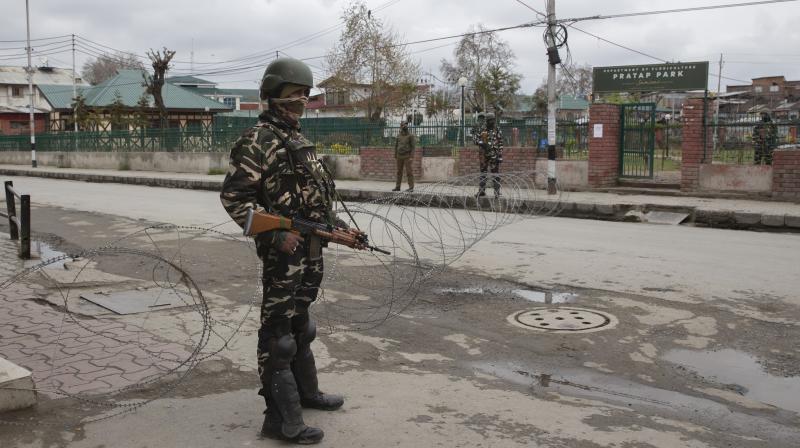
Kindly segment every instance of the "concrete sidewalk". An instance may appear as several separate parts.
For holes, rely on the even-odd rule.
[[[559,216],[566,217],[611,220],[637,220],[638,212],[663,211],[679,212],[689,214],[685,222],[721,228],[748,229],[800,230],[800,204],[787,202],[681,196],[668,196],[637,194],[620,194],[601,192],[566,192],[550,197],[543,192],[536,199],[540,201],[560,203]],[[179,188],[218,191],[225,175],[215,175],[146,171],[126,171],[44,167],[34,168],[22,165],[0,165],[0,176],[24,176],[93,182],[105,182],[171,188]],[[348,201],[367,201],[377,199],[391,193],[393,182],[340,180],[336,183],[342,198]]]

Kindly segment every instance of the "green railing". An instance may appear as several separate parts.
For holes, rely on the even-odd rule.
[[[798,142],[798,130],[800,126],[800,121],[774,121],[775,132],[773,137],[767,137],[762,140],[759,136],[754,137],[761,122],[757,120],[742,120],[737,122],[721,122],[717,124],[710,123],[706,128],[706,145],[714,163],[748,165],[767,162],[766,157],[760,157],[756,161],[757,150],[763,153],[770,152],[783,144],[794,144]]]
[[[227,151],[248,127],[255,123],[256,118],[244,117],[216,117],[212,128],[204,130],[161,129],[148,129],[128,131],[43,133],[37,135],[37,151],[128,152],[138,151],[151,152],[158,151],[195,152]],[[309,118],[301,120],[304,135],[316,145],[322,154],[357,154],[360,147],[392,147],[400,127],[368,122],[362,119],[332,118]],[[521,119],[517,120],[501,120],[500,127],[503,132],[506,146],[532,147],[545,153],[546,125],[541,119]],[[410,129],[417,137],[419,147],[459,147],[462,136],[460,123],[454,120],[428,120]],[[557,124],[557,143],[560,157],[568,159],[586,159],[588,155],[588,123],[563,122]],[[24,151],[29,149],[29,137],[25,135],[6,136],[0,134],[0,151]],[[473,121],[467,120],[464,127],[466,132],[465,141],[468,147],[473,146],[471,132]]]

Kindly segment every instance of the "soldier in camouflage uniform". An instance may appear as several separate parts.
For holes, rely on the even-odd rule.
[[[479,147],[480,171],[481,172],[479,190],[477,197],[486,196],[485,191],[487,179],[487,172],[493,173],[492,179],[493,181],[494,195],[496,198],[500,196],[500,179],[498,174],[500,164],[502,161],[503,139],[502,133],[496,125],[495,117],[493,113],[487,113],[485,117],[485,125],[474,138],[476,143]]]
[[[310,345],[315,337],[316,327],[309,317],[309,307],[316,298],[323,276],[322,243],[317,237],[277,230],[256,235],[256,247],[263,264],[263,296],[258,337],[258,366],[262,387],[259,392],[266,400],[265,420],[261,432],[265,436],[302,444],[317,443],[324,437],[321,429],[305,426],[302,416],[302,407],[334,411],[343,405],[343,397],[321,393],[318,387],[316,367]],[[334,186],[330,173],[316,156],[314,145],[300,134],[299,119],[306,105],[313,78],[311,71],[302,61],[281,57],[272,62],[266,69],[260,89],[261,99],[268,101],[268,108],[259,115],[259,122],[240,137],[231,150],[229,170],[222,187],[221,200],[226,210],[239,225],[244,226],[248,209],[261,210],[291,218],[298,217],[332,225],[346,226],[333,212]]]
[[[777,129],[768,112],[761,112],[761,122],[754,127],[753,132],[753,140],[755,148],[754,159],[755,164],[761,164],[763,159],[764,164],[771,165],[772,161],[773,152],[777,144],[778,137],[777,133]]]
[[[479,112],[477,116],[477,120],[473,125],[471,129],[471,136],[474,144],[478,145],[480,134],[481,129],[482,130],[485,125],[485,112]]]

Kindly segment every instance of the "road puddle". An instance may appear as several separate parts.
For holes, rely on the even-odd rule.
[[[578,295],[573,293],[527,289],[519,289],[472,287],[466,287],[464,288],[442,288],[436,292],[447,294],[491,295],[495,296],[504,294],[523,299],[531,302],[549,304],[575,303],[578,299]]]
[[[764,370],[754,357],[742,352],[731,349],[726,349],[715,351],[696,351],[681,349],[675,349],[666,353],[663,357],[667,361],[684,366],[706,378],[725,385],[731,389],[749,398],[760,402],[800,413],[800,377],[781,377],[772,375]]]
[[[39,241],[32,241],[31,246],[31,250],[34,254],[38,254],[38,258],[33,258],[24,262],[24,267],[26,268],[34,266],[51,259],[66,255],[66,253],[56,250],[51,246],[46,243]],[[50,269],[54,268],[63,269],[65,263],[71,261],[71,258],[67,257],[63,259],[47,265],[46,267]]]

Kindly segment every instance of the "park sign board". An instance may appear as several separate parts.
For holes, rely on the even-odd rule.
[[[703,62],[669,63],[658,64],[600,67],[593,68],[593,93],[613,92],[707,90],[709,62]]]

